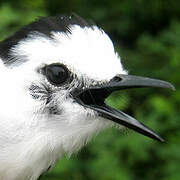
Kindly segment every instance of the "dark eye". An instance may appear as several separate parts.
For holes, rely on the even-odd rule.
[[[54,85],[57,86],[63,85],[69,78],[70,74],[68,70],[64,65],[58,64],[53,64],[46,66],[44,69],[45,72],[44,72],[49,82]]]

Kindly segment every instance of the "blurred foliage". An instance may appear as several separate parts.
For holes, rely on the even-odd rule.
[[[91,19],[104,29],[111,37],[115,44],[117,50],[120,54],[126,69],[132,74],[163,79],[171,82],[175,85],[177,90],[173,92],[169,90],[161,89],[143,89],[123,91],[114,93],[106,100],[110,105],[120,109],[130,114],[154,129],[166,139],[166,143],[160,143],[133,132],[130,130],[120,131],[116,129],[110,129],[103,132],[92,140],[90,144],[81,150],[77,155],[73,155],[70,159],[64,157],[57,166],[41,179],[46,180],[68,180],[72,179],[79,180],[90,180],[94,179],[105,180],[180,180],[180,119],[179,115],[180,109],[180,76],[179,72],[180,68],[180,1],[176,0],[153,0],[149,1],[141,0],[110,0],[103,0],[99,1],[95,0],[65,0],[18,0],[14,1],[10,0],[0,0],[0,41],[19,28],[35,19],[39,16],[63,14],[74,12],[85,18]]]

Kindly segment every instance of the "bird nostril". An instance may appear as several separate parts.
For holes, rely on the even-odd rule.
[[[119,82],[123,80],[124,79],[119,76],[115,76],[112,80],[114,82]]]

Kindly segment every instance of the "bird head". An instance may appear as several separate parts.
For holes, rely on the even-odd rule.
[[[105,128],[116,126],[121,128],[127,127],[152,138],[163,141],[161,137],[153,131],[135,119],[126,114],[107,105],[105,100],[112,92],[131,88],[150,87],[175,88],[169,83],[164,81],[129,75],[122,65],[120,57],[114,49],[113,43],[105,32],[94,24],[89,24],[81,18],[77,16],[73,17],[62,16],[42,18],[28,25],[10,37],[0,43],[0,54],[3,64],[0,65],[1,70],[4,74],[0,81],[7,85],[2,87],[1,92],[1,107],[3,114],[5,124],[4,127],[7,131],[6,136],[8,136],[8,147],[14,148],[16,144],[20,150],[19,144],[26,153],[37,154],[39,160],[40,156],[42,161],[49,158],[45,163],[53,162],[64,153],[71,153],[78,150],[81,147],[90,139],[92,135]],[[3,95],[8,94],[8,97]],[[3,136],[1,131],[0,136]]]

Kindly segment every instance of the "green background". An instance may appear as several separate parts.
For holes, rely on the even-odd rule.
[[[125,68],[132,74],[157,78],[169,81],[175,85],[177,90],[175,92],[165,89],[139,89],[117,92],[113,94],[106,100],[110,105],[124,111],[150,127],[160,134],[166,139],[166,143],[160,143],[133,132],[130,130],[120,131],[116,129],[110,129],[101,133],[96,137],[84,148],[79,153],[72,156],[71,158],[65,157],[49,172],[41,180],[68,180],[72,179],[77,180],[145,180],[180,180],[180,99],[180,0],[85,0],[5,0],[0,2],[0,41],[24,25],[34,20],[39,16],[43,16],[61,14],[67,14],[74,12],[87,19],[91,19],[108,33],[113,41],[117,50],[121,56]]]

